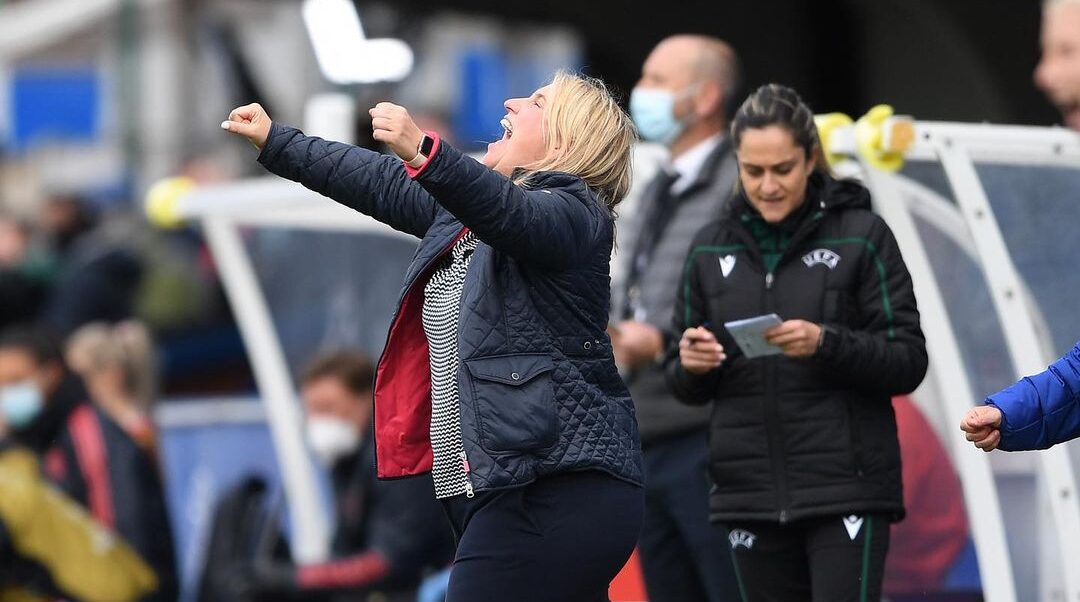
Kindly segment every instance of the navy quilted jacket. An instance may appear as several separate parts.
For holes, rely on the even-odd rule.
[[[609,312],[609,263],[614,231],[612,214],[579,177],[552,171],[535,175],[528,186],[519,186],[441,141],[419,173],[408,173],[401,160],[355,147],[306,136],[296,129],[274,124],[259,160],[266,168],[422,240],[406,276],[375,380],[375,417],[378,475],[384,479],[423,473],[431,469],[430,424],[430,374],[427,343],[421,324],[422,290],[437,261],[468,228],[481,240],[470,263],[462,297],[459,324],[459,386],[466,469],[477,491],[524,485],[546,474],[595,468],[636,484],[643,481],[639,438],[632,401],[615,368],[610,343],[605,331]]]

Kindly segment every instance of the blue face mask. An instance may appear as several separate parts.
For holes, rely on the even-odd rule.
[[[674,111],[676,101],[688,91],[677,93],[668,90],[637,87],[632,91],[630,101],[630,112],[633,120],[644,140],[665,145],[669,145],[679,137],[688,125],[688,121],[676,119]]]
[[[40,414],[43,407],[43,398],[41,390],[33,381],[28,380],[20,383],[0,388],[0,413],[9,427],[15,430],[20,430],[30,425]]]

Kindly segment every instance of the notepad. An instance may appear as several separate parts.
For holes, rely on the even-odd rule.
[[[781,317],[774,313],[735,321],[726,322],[724,326],[732,336],[745,357],[753,358],[782,354],[781,348],[767,342],[764,335],[765,332],[782,323]]]

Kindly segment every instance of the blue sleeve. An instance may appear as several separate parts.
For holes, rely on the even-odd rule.
[[[269,171],[284,178],[295,181],[348,207],[372,217],[400,231],[422,238],[433,223],[437,212],[437,206],[432,197],[407,174],[403,163],[399,159],[350,145],[307,136],[297,129],[273,123],[269,134],[258,160]]]
[[[987,405],[993,405],[1003,412],[1000,449],[1011,451],[1042,449],[1080,436],[1080,342],[1072,350],[1042,373],[1024,378],[1015,384],[989,397],[986,401]]]
[[[509,178],[485,166],[443,142],[435,154],[416,179],[441,205],[472,231],[481,241],[518,260],[556,270],[574,266],[591,256],[600,242],[610,237],[613,221],[607,208],[587,190],[584,182],[580,182],[580,196],[563,187],[548,189],[530,189],[517,185]]]

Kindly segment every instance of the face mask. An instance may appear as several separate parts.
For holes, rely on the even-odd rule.
[[[43,398],[41,390],[33,381],[28,380],[21,383],[0,388],[0,412],[8,426],[15,430],[20,430],[30,425],[41,412],[43,405]]]
[[[636,88],[631,92],[630,105],[630,112],[633,120],[644,140],[665,145],[669,145],[679,137],[689,124],[689,117],[679,121],[674,115],[675,103],[693,91],[692,87],[677,93],[668,90],[645,88]]]
[[[324,466],[331,467],[339,459],[353,452],[359,447],[360,437],[354,424],[342,419],[324,416],[313,416],[308,418],[306,426],[308,442],[315,455]]]

